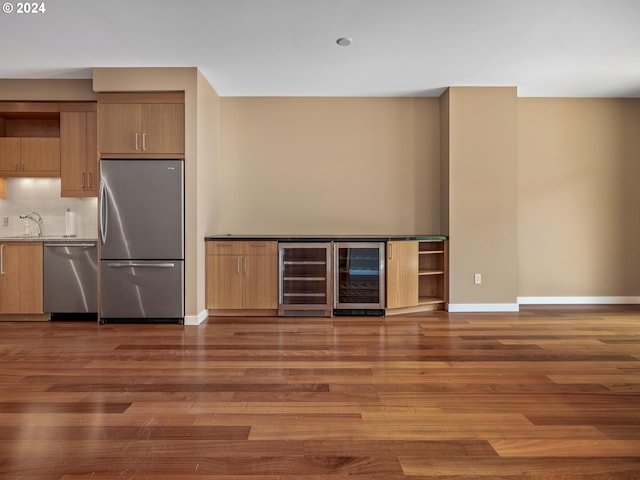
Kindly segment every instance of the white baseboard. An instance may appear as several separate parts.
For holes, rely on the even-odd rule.
[[[573,305],[596,304],[640,304],[640,296],[566,296],[528,297],[517,297],[518,304],[523,305],[545,305],[543,304],[552,305]]]
[[[199,315],[195,316],[185,316],[184,320],[184,324],[190,326],[195,326],[199,325],[205,321],[208,316],[208,310],[204,309]]]
[[[447,309],[450,312],[519,312],[519,306],[517,303],[513,304],[506,303],[492,304],[487,303],[477,304],[455,304],[449,303]]]

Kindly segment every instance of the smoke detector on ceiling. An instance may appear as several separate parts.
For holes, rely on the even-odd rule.
[[[352,41],[353,40],[349,37],[341,37],[337,39],[336,42],[339,46],[345,47],[351,45]]]

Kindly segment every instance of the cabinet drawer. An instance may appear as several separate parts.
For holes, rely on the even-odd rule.
[[[277,242],[273,241],[243,241],[243,249],[242,253],[246,255],[277,255]]]
[[[207,255],[242,255],[242,241],[227,241],[223,240],[221,241],[206,241],[206,251]]]

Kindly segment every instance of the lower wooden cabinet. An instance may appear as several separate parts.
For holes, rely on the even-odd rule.
[[[389,241],[386,248],[387,254],[386,272],[387,280],[386,290],[387,294],[387,299],[386,306],[390,309],[414,306],[418,304],[418,241]]]
[[[207,257],[206,280],[206,305],[208,309],[221,311],[230,310],[277,310],[278,265],[277,260],[277,241],[206,241]]]
[[[8,242],[0,244],[0,314],[43,314],[43,246],[41,242]]]

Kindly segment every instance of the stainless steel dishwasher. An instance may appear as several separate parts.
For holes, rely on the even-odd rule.
[[[44,244],[44,264],[43,268],[44,286],[44,296],[43,303],[44,311],[51,314],[51,319],[75,319],[87,317],[97,319],[97,241],[49,241]]]

